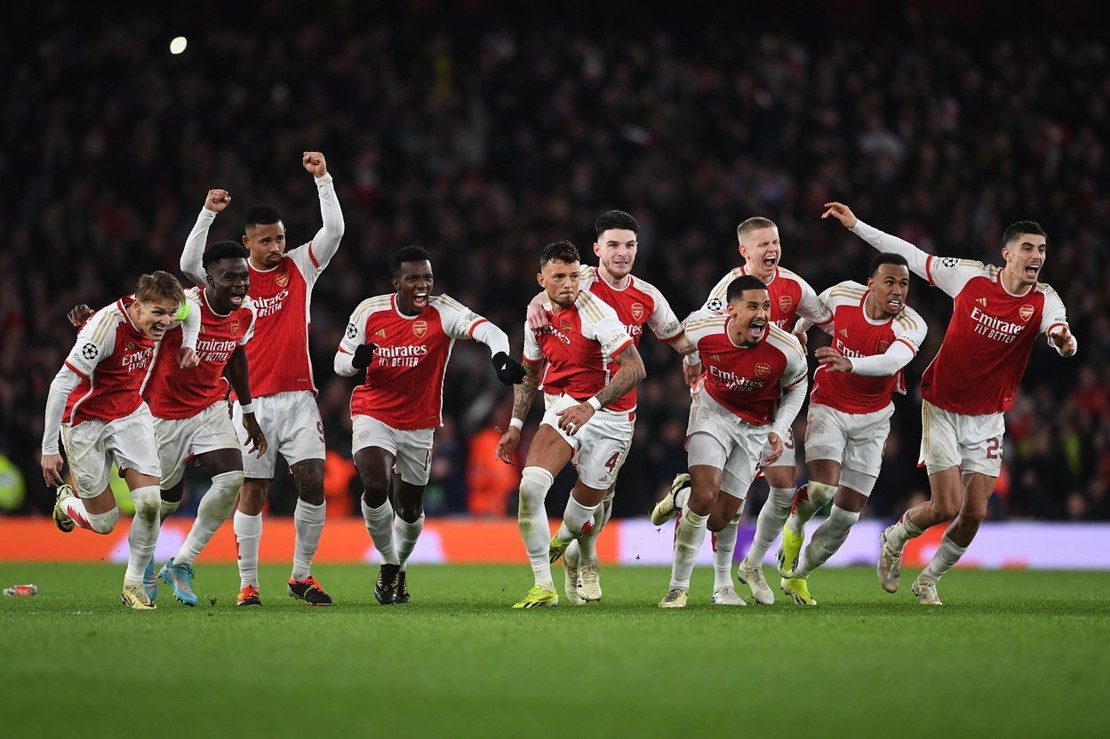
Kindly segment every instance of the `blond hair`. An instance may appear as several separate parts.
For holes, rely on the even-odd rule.
[[[768,218],[756,216],[757,217],[751,217],[740,223],[737,229],[737,235],[738,241],[743,241],[744,237],[757,230],[768,228],[777,228],[776,224]]]
[[[178,279],[173,275],[164,271],[157,271],[153,273],[141,275],[136,286],[135,296],[138,301],[145,303],[156,302],[160,300],[172,301],[179,306],[185,302],[185,293]]]

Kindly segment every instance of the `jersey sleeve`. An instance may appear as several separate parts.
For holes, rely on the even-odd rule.
[[[217,214],[206,208],[202,208],[194,226],[187,239],[179,264],[181,271],[186,275],[197,285],[206,285],[206,272],[202,264],[202,259],[207,240],[209,230]]]
[[[366,325],[370,312],[370,300],[363,300],[351,315],[338,348],[339,351],[352,355],[358,347],[366,343]]]
[[[87,322],[79,333],[75,344],[65,360],[65,365],[80,376],[87,378],[92,377],[98,364],[111,355],[115,347],[116,331],[115,308],[104,309]]]
[[[253,302],[249,297],[244,299],[243,305],[249,312],[249,324],[243,334],[239,341],[239,346],[244,346],[253,338],[257,321],[257,309]]]
[[[598,279],[598,275],[597,268],[586,264],[581,264],[579,272],[580,289],[584,290],[588,289],[590,285]]]
[[[478,325],[488,320],[446,294],[442,294],[433,298],[432,305],[440,314],[442,326],[446,334],[455,339],[467,339],[472,338],[472,333]]]
[[[320,275],[337,251],[345,230],[345,222],[337,197],[332,176],[326,173],[323,177],[315,178],[321,210],[322,226],[311,241],[287,253],[301,272],[310,288],[314,285]]]
[[[544,355],[534,332],[525,322],[524,329],[524,335],[523,360],[533,365],[541,363],[544,359]]]
[[[900,314],[893,320],[892,327],[896,341],[908,345],[916,355],[924,342],[927,334],[927,325],[919,313],[906,305]]]
[[[1046,334],[1050,334],[1060,327],[1068,326],[1066,310],[1056,290],[1044,285],[1044,304],[1041,321],[1040,332]]]
[[[957,296],[968,282],[977,277],[986,277],[993,280],[996,274],[991,268],[980,262],[951,257],[929,257],[926,261],[926,278],[929,282],[953,297]]]
[[[741,271],[738,267],[727,273],[712,289],[701,309],[715,312],[719,312],[724,309],[726,302],[726,297],[728,285],[735,279],[741,275]]]
[[[786,364],[779,386],[786,389],[807,381],[808,373],[808,364],[799,344],[795,338],[794,343],[798,346],[792,346],[785,352]]]
[[[646,291],[653,297],[654,307],[647,323],[658,339],[668,341],[674,339],[683,333],[683,327],[669,303],[659,290],[651,286],[643,285]]]
[[[619,319],[614,309],[606,303],[593,297],[588,291],[582,291],[578,302],[583,328],[583,335],[599,342],[603,355],[614,357],[622,352],[633,340]]]
[[[809,283],[799,278],[797,281],[801,289],[801,293],[796,313],[809,321],[811,325],[821,326],[830,322],[833,317],[832,311],[825,301],[822,301]]]

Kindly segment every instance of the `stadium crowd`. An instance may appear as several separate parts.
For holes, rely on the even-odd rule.
[[[991,514],[996,517],[1110,521],[1110,60],[1107,43],[1071,28],[1044,3],[1029,3],[1039,20],[977,18],[997,26],[989,39],[977,37],[976,13],[988,14],[991,3],[966,3],[971,18],[886,7],[882,3],[819,4],[808,19],[787,18],[783,10],[756,23],[690,12],[679,31],[631,4],[535,8],[528,22],[498,2],[392,4],[365,20],[354,2],[230,6],[198,1],[175,27],[154,10],[94,18],[96,10],[49,0],[13,19],[38,25],[0,46],[0,450],[23,474],[26,496],[14,513],[49,513],[55,502],[37,467],[47,386],[74,341],[65,313],[77,302],[98,306],[133,286],[137,274],[163,268],[179,275],[178,259],[196,213],[212,186],[232,192],[228,213],[211,238],[236,239],[243,208],[261,201],[283,212],[291,247],[312,239],[320,209],[299,161],[306,148],[326,152],[346,221],[347,233],[314,294],[311,348],[329,452],[328,508],[354,515],[360,487],[351,461],[349,400],[354,381],[331,372],[348,314],[365,296],[390,292],[388,256],[405,244],[421,244],[434,256],[436,284],[507,332],[519,357],[541,245],[567,237],[589,256],[593,221],[603,210],[629,210],[641,222],[640,253],[633,272],[661,289],[681,318],[701,304],[718,277],[737,264],[736,224],[760,214],[777,222],[783,238],[783,263],[819,291],[843,279],[859,279],[874,253],[860,238],[818,218],[829,200],[848,201],[860,218],[934,253],[1000,263],[1000,236],[1007,223],[1038,220],[1049,236],[1045,277],[1066,304],[1073,333],[1082,340],[1077,362],[1038,346],[1007,422],[1005,463]],[[513,509],[517,478],[492,460],[513,397],[490,373],[484,351],[462,341],[446,374],[445,425],[437,434],[428,514],[498,514]],[[645,515],[680,469],[689,402],[676,354],[650,336],[640,345],[648,376],[641,386],[636,438],[619,480],[615,516]],[[893,516],[929,489],[917,464],[921,372],[940,346],[950,300],[914,277],[909,300],[932,328],[897,401],[883,468],[867,516]],[[296,498],[290,480],[274,491],[271,508],[288,514]],[[173,35],[189,38],[185,54],[168,54]]]

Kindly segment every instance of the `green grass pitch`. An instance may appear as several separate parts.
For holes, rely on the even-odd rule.
[[[232,565],[199,565],[195,587],[202,605],[186,609],[162,585],[153,612],[131,612],[118,603],[122,565],[0,564],[0,584],[35,582],[38,596],[0,599],[0,734],[6,737],[226,736],[230,737],[457,736],[672,737],[726,736],[962,737],[1105,736],[1110,726],[1110,573],[955,570],[940,585],[944,608],[920,607],[908,592],[911,571],[898,595],[882,593],[870,568],[825,569],[810,577],[817,609],[778,600],[775,605],[728,608],[708,605],[713,573],[706,567],[695,571],[690,608],[664,612],[655,606],[666,590],[668,572],[662,568],[602,567],[603,603],[519,612],[508,607],[532,585],[527,567],[410,567],[411,605],[381,608],[370,592],[377,567],[318,566],[315,573],[338,602],[332,608],[312,608],[284,593],[288,567],[262,568],[262,609],[236,609],[237,573]],[[562,569],[554,568],[561,593]]]

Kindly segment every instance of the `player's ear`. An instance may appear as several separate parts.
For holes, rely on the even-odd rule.
[[[543,273],[539,272],[536,276],[538,285],[542,288],[546,290],[546,287]]]
[[[593,245],[593,251],[595,255],[596,256],[600,256],[601,251],[601,247],[599,243],[595,241]]]

